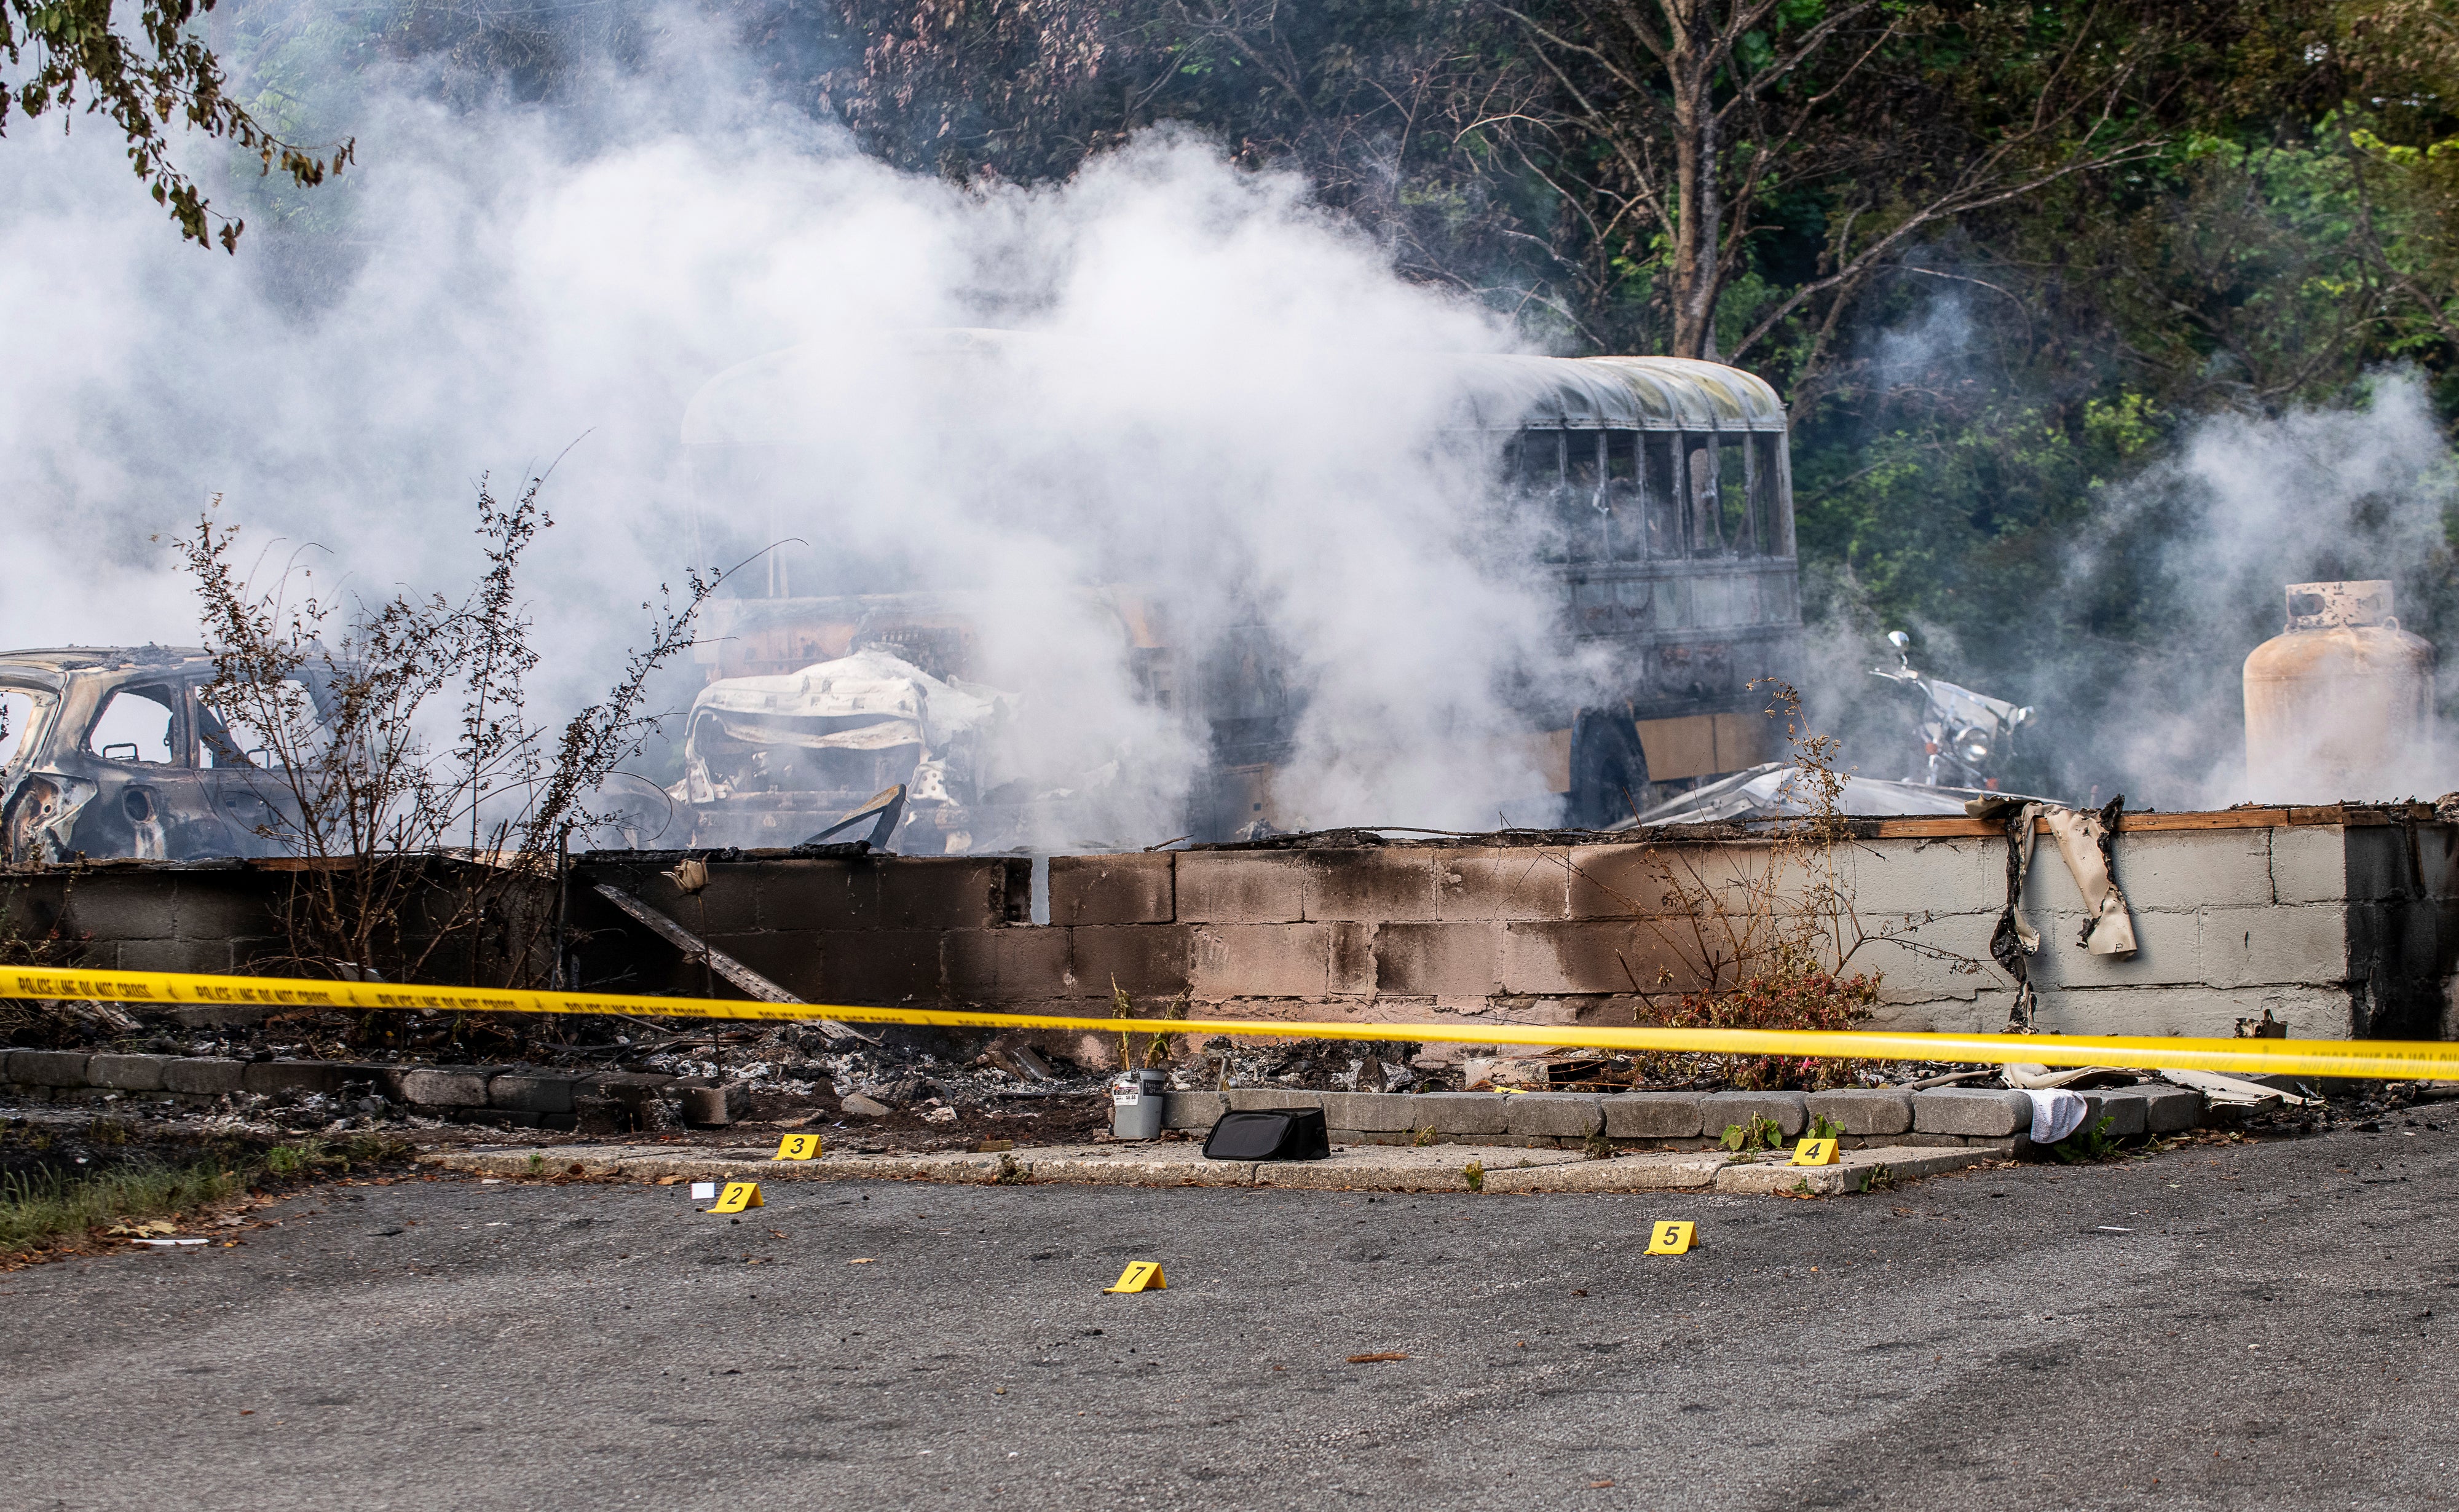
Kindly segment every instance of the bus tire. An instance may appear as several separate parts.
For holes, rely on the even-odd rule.
[[[1647,759],[1633,720],[1627,712],[1587,708],[1575,716],[1571,737],[1566,823],[1576,829],[1599,829],[1632,816],[1648,805],[1650,777]]]

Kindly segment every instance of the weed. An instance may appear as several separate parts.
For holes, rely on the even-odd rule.
[[[528,1173],[534,1175],[541,1174],[545,1167],[545,1163],[542,1155],[535,1152],[528,1157]]]
[[[1586,1138],[1584,1146],[1587,1160],[1611,1160],[1615,1154],[1615,1148],[1611,1142],[1600,1133],[1592,1133]]]
[[[2049,1148],[2062,1163],[2078,1164],[2110,1160],[2121,1152],[2119,1140],[2111,1133],[2114,1121],[2112,1117],[2104,1116],[2089,1126],[2080,1129]]]
[[[1761,1116],[1754,1116],[1747,1124],[1728,1124],[1719,1143],[1724,1148],[1736,1154],[1758,1149],[1779,1149],[1784,1144],[1781,1128],[1774,1120]]]
[[[94,1228],[116,1222],[123,1226],[166,1213],[175,1218],[182,1211],[236,1196],[245,1185],[241,1173],[216,1166],[179,1167],[142,1164],[72,1179],[55,1172],[32,1175],[0,1175],[0,1254],[11,1254],[58,1240],[75,1240]]]
[[[1412,1144],[1419,1147],[1430,1146],[1437,1143],[1438,1131],[1433,1125],[1419,1127],[1414,1133]]]
[[[1866,1191],[1893,1190],[1898,1185],[1898,1180],[1891,1167],[1882,1163],[1868,1168],[1863,1188]]]
[[[1470,1191],[1482,1193],[1485,1174],[1482,1162],[1473,1161],[1464,1167],[1463,1172]]]
[[[993,1177],[993,1183],[998,1185],[1021,1185],[1027,1182],[1027,1168],[1011,1154],[1002,1152],[999,1157],[998,1168]]]
[[[1841,1139],[1844,1135],[1844,1130],[1821,1114],[1814,1114],[1805,1132],[1805,1138],[1816,1140]]]
[[[346,1164],[344,1157],[329,1150],[322,1137],[305,1134],[294,1142],[271,1146],[265,1153],[264,1163],[267,1169],[278,1175],[291,1177],[307,1174],[320,1166]]]
[[[1166,1062],[1175,1052],[1177,1042],[1175,1035],[1150,1034],[1146,1036],[1141,1062],[1145,1068],[1154,1068]],[[1186,1020],[1191,1008],[1191,988],[1181,992],[1162,1005],[1161,1018],[1173,1020]],[[1131,1019],[1137,1017],[1131,998],[1113,977],[1111,982],[1114,1016],[1122,1019]],[[1132,1034],[1123,1026],[1119,1031],[1120,1063],[1123,1070],[1135,1068],[1138,1064]]]

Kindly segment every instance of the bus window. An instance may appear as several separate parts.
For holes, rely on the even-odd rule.
[[[1686,457],[1685,471],[1689,486],[1690,555],[1696,556],[1722,556],[1730,547],[1723,532],[1718,469],[1719,452],[1713,436],[1683,435],[1680,439]]]
[[[1605,432],[1606,526],[1605,558],[1619,561],[1642,560],[1648,554],[1648,523],[1641,482],[1640,431],[1612,431]]]
[[[1763,554],[1790,557],[1795,552],[1789,506],[1785,437],[1774,434],[1754,434],[1749,441],[1755,463],[1753,480],[1754,513],[1762,529]]]
[[[1655,557],[1677,557],[1686,553],[1683,526],[1683,491],[1679,486],[1679,435],[1638,434],[1644,499],[1642,507],[1648,523],[1647,555]]]
[[[1730,484],[1719,492],[1718,509],[1725,548],[1730,554],[1757,555],[1764,553],[1763,538],[1754,506],[1756,501],[1755,457],[1745,437],[1730,442],[1720,438],[1713,449],[1719,458],[1718,474]],[[1738,473],[1738,485],[1733,483]]]

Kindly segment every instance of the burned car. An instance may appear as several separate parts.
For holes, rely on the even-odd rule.
[[[902,788],[904,805],[893,840],[899,849],[914,853],[955,853],[997,847],[1017,819],[1013,804],[982,804],[985,746],[1009,710],[1011,695],[960,679],[937,677],[875,645],[789,673],[721,679],[701,689],[688,714],[683,778],[669,793],[693,814],[690,845],[780,846],[800,843],[889,789]]]
[[[243,731],[234,731],[200,700],[200,691],[215,678],[215,662],[203,650],[148,645],[140,648],[74,647],[0,653],[0,854],[11,866],[103,858],[185,859],[284,854],[285,787]]]

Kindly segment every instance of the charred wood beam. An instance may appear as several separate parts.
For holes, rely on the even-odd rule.
[[[705,942],[666,916],[618,887],[599,882],[592,890],[635,921],[642,925],[681,952],[688,962],[704,963],[749,997],[771,1003],[801,1004],[805,1001],[730,956]],[[814,1022],[831,1039],[851,1038],[870,1040],[837,1020],[821,1019]]]

